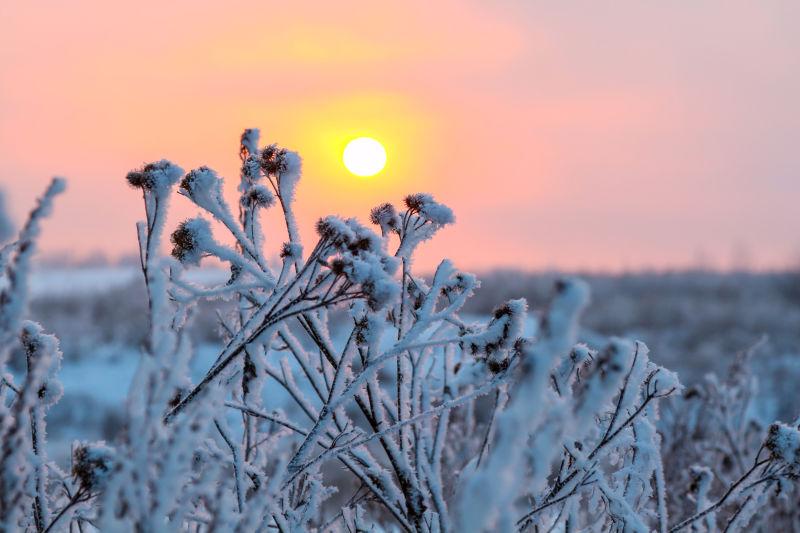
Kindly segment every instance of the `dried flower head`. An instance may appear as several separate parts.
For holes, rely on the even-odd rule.
[[[204,245],[210,237],[210,224],[205,220],[198,217],[181,222],[178,227],[171,235],[171,241],[174,245],[171,253],[173,257],[186,264],[198,264],[206,250]]]
[[[165,190],[175,184],[183,173],[183,169],[167,160],[161,160],[161,161],[145,164],[141,169],[133,170],[126,175],[126,179],[132,187],[139,188],[147,191],[156,190]]]
[[[288,243],[283,243],[280,255],[281,258],[286,258],[297,259],[302,258],[302,245],[295,243],[290,243],[286,242]]]
[[[453,223],[455,219],[454,215],[451,209],[443,204],[436,202],[431,194],[423,193],[418,193],[406,196],[404,203],[411,212],[419,214],[423,219],[436,225],[441,226]]]
[[[81,487],[87,490],[92,491],[102,487],[107,479],[114,464],[114,450],[101,441],[92,443],[76,443],[73,453],[72,464],[72,474],[79,482]]]
[[[275,204],[275,199],[274,195],[270,189],[263,185],[253,185],[241,196],[241,203],[246,206],[250,206],[263,208],[270,207]]]
[[[221,190],[221,180],[214,170],[206,166],[202,166],[192,170],[184,176],[179,187],[188,194],[193,199],[199,195],[204,194],[219,194]]]
[[[768,431],[765,446],[771,453],[772,457],[788,465],[800,466],[800,430],[796,427],[777,422],[770,425]]]
[[[384,203],[372,209],[370,215],[370,219],[372,223],[380,226],[384,236],[391,231],[399,232],[401,221],[394,206],[388,203]]]
[[[248,183],[253,183],[259,180],[260,176],[260,168],[259,157],[256,155],[249,155],[244,161],[242,165],[242,173]]]
[[[462,294],[467,291],[470,296],[474,290],[480,287],[480,282],[474,274],[458,272],[454,275],[441,287],[441,294],[447,297],[458,294]]]
[[[373,232],[359,223],[356,219],[352,218],[345,220],[335,216],[329,216],[321,219],[317,222],[316,229],[320,237],[327,240],[333,247],[342,250],[346,249],[357,255],[361,252],[369,252],[383,254],[383,241]]]
[[[527,303],[523,298],[509,301],[494,310],[492,319],[483,332],[468,336],[465,340],[469,346],[471,351],[474,355],[483,354],[491,355],[499,351],[511,348],[522,335],[524,328],[524,321],[527,311]]]
[[[344,260],[337,257],[330,261],[329,267],[332,273],[337,276],[343,275],[345,271],[346,264]]]
[[[54,405],[63,396],[63,386],[56,376],[60,368],[61,356],[58,339],[53,335],[45,334],[41,325],[32,321],[26,321],[22,324],[20,340],[25,351],[28,369],[29,373],[38,374],[41,383],[37,392],[37,396],[40,403],[47,407]]]
[[[285,169],[286,162],[285,158],[287,151],[285,148],[281,148],[276,144],[270,144],[261,150],[260,155],[260,166],[265,175],[272,176],[276,176]]]

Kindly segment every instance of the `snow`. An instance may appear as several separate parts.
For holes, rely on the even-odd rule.
[[[294,194],[302,172],[302,160],[296,152],[290,151],[286,151],[283,156],[283,164],[278,174],[279,189],[279,193],[284,202],[292,202],[294,199]]]
[[[301,170],[300,156],[275,145],[258,148],[258,130],[246,130],[240,139],[241,185],[236,219],[223,195],[222,179],[206,166],[187,173],[180,188],[205,214],[182,222],[172,234],[174,260],[159,251],[169,198],[182,170],[164,159],[127,174],[128,183],[142,190],[146,219],[137,224],[142,272],[132,286],[133,272],[100,271],[68,298],[95,298],[101,285],[142,290],[137,315],[125,316],[126,297],[115,298],[123,317],[110,323],[102,310],[66,337],[90,338],[91,328],[116,330],[116,322],[131,323],[135,336],[110,334],[62,360],[59,341],[36,322],[24,322],[30,261],[42,218],[64,185],[56,179],[14,245],[8,249],[0,302],[0,421],[0,525],[32,530],[73,529],[75,523],[101,530],[341,530],[348,527],[417,531],[669,531],[744,528],[757,518],[785,525],[796,521],[795,511],[768,496],[779,490],[794,502],[800,462],[800,428],[766,419],[753,402],[758,389],[750,361],[761,344],[740,353],[724,376],[707,375],[683,395],[679,376],[655,363],[645,342],[589,333],[578,325],[590,299],[587,282],[569,276],[555,281],[549,298],[509,298],[491,313],[461,314],[465,304],[480,285],[477,276],[459,271],[453,261],[442,259],[432,277],[414,273],[414,255],[419,246],[455,220],[452,210],[424,193],[407,196],[403,212],[385,203],[370,213],[381,237],[354,218],[324,217],[317,225],[319,240],[304,258],[292,206]],[[264,242],[256,212],[278,196],[289,238]],[[228,265],[211,285],[196,285],[189,276],[204,256]],[[283,259],[277,280],[261,246],[270,245]],[[72,445],[72,472],[63,472],[65,441],[77,432],[81,440]],[[236,244],[220,245],[210,231],[212,217]],[[11,372],[4,365],[12,347],[20,353]],[[61,296],[44,288],[39,307]],[[218,327],[215,336],[191,329]],[[101,432],[114,443],[93,442]]]
[[[380,226],[383,235],[385,236],[391,232],[400,230],[401,220],[396,210],[392,204],[384,203],[372,209],[370,215],[370,219],[372,223]]]
[[[781,423],[774,423],[769,428],[766,442],[766,446],[773,456],[786,464],[800,466],[800,430],[796,427],[791,426]]]
[[[246,149],[249,154],[256,154],[258,150],[258,144],[260,136],[260,130],[257,128],[249,128],[245,129],[241,137],[241,145]]]
[[[166,194],[170,188],[178,181],[183,173],[183,169],[167,160],[163,159],[145,165],[140,169],[129,172],[126,177],[127,181],[132,187],[141,188],[153,192],[158,195]]]

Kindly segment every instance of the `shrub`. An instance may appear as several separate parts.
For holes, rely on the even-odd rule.
[[[578,319],[589,298],[587,284],[574,278],[557,281],[532,339],[522,337],[528,306],[523,299],[499,304],[486,322],[466,323],[458,313],[480,283],[443,260],[429,281],[412,272],[415,249],[455,219],[451,210],[426,193],[406,196],[402,210],[385,203],[370,213],[380,235],[355,220],[329,216],[317,223],[317,241],[307,253],[301,242],[292,206],[302,166],[298,155],[274,145],[258,149],[258,130],[246,130],[240,142],[241,173],[235,210],[224,198],[221,178],[207,166],[185,173],[169,161],[154,162],[126,175],[130,186],[141,190],[146,218],[136,226],[148,313],[142,357],[127,401],[124,430],[111,445],[83,442],[73,445],[71,473],[60,470],[44,453],[46,411],[57,399],[58,342],[35,324],[23,323],[26,275],[40,220],[62,187],[55,181],[16,240],[4,252],[5,281],[0,297],[0,363],[13,345],[21,341],[29,360],[24,380],[18,384],[4,373],[0,395],[0,522],[4,529],[134,531],[361,531],[377,528],[412,531],[670,530],[746,526],[759,508],[778,509],[772,501],[792,490],[797,474],[797,423],[760,428],[759,451],[746,450],[748,423],[732,429],[737,473],[720,470],[721,463],[687,467],[696,506],[670,522],[669,512],[683,492],[668,486],[661,456],[664,440],[678,451],[689,445],[676,440],[682,431],[715,427],[688,412],[673,417],[674,433],[658,432],[659,404],[683,389],[676,375],[650,361],[645,344],[613,338],[603,347],[575,344]],[[230,312],[219,315],[226,341],[215,362],[197,383],[190,382],[187,370],[193,349],[185,333],[200,302],[216,299],[235,302]],[[160,254],[168,202],[175,185],[206,214],[181,223],[171,236],[172,257]],[[713,422],[727,429],[748,384],[742,376],[727,388],[711,381],[704,397],[720,417]],[[281,263],[273,269],[265,252],[259,214],[279,206],[286,222],[287,242],[275,246]],[[210,256],[230,266],[230,279],[219,287],[199,287],[185,280],[185,272]],[[264,389],[282,387],[296,407],[283,411],[265,401]],[[214,237],[211,219],[234,238],[235,247],[224,246]],[[707,445],[717,442],[718,435],[700,432]],[[346,309],[346,322],[334,317]]]

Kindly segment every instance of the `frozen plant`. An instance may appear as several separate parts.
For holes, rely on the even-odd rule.
[[[753,453],[741,437],[748,423],[729,424],[736,475],[720,471],[719,464],[685,466],[694,487],[691,504],[674,505],[682,493],[670,492],[662,454],[675,440],[660,429],[660,403],[684,390],[675,374],[651,361],[645,344],[616,338],[592,347],[577,342],[579,319],[589,297],[587,284],[574,278],[556,282],[549,306],[538,315],[533,336],[525,337],[528,307],[522,298],[500,303],[485,321],[468,321],[459,313],[480,283],[445,259],[428,279],[413,273],[416,250],[454,220],[453,211],[427,194],[408,195],[401,206],[381,204],[369,216],[379,233],[353,218],[325,216],[316,223],[316,242],[303,245],[293,209],[303,163],[297,154],[273,144],[260,148],[258,130],[248,129],[240,139],[241,167],[235,203],[227,200],[222,176],[205,166],[187,172],[164,159],[128,173],[127,182],[143,196],[145,219],[136,226],[148,308],[148,326],[138,368],[127,399],[125,430],[111,442],[75,442],[70,472],[63,472],[43,454],[46,410],[58,399],[58,343],[35,324],[23,323],[26,269],[39,220],[59,186],[46,195],[9,254],[0,305],[4,351],[20,342],[29,358],[28,372],[20,385],[3,373],[0,472],[0,527],[46,531],[412,531],[417,532],[714,530],[719,522],[744,528],[775,494],[792,490],[800,461],[800,434],[796,423],[762,427]],[[202,378],[193,383],[188,370],[195,353],[186,331],[201,300],[233,301],[233,311],[218,316],[226,341]],[[170,234],[171,254],[164,256],[166,212],[176,189],[202,213],[179,224]],[[225,284],[205,288],[188,281],[187,272],[210,257],[226,265],[231,273]],[[286,238],[267,252],[262,220],[276,210],[285,221]],[[734,386],[716,388],[726,408],[739,414],[747,379]],[[280,388],[290,402],[274,403]]]

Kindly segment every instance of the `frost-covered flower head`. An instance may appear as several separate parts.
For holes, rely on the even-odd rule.
[[[350,308],[350,314],[354,321],[356,327],[354,333],[356,343],[361,346],[377,346],[380,342],[381,337],[386,323],[382,314],[372,312],[369,306],[363,301],[355,301]]]
[[[183,173],[183,169],[167,160],[158,161],[146,164],[141,169],[130,171],[125,178],[132,187],[138,188],[148,191],[164,191],[168,189],[178,181]]]
[[[72,472],[82,488],[91,491],[101,488],[107,480],[115,462],[115,454],[113,449],[102,441],[89,443],[75,443],[72,460]]]
[[[257,184],[248,188],[246,192],[242,195],[241,200],[242,205],[263,208],[271,207],[275,202],[275,197],[271,190],[266,185]]]
[[[345,220],[335,216],[329,216],[317,221],[317,231],[326,247],[326,256],[334,258],[328,263],[335,274],[346,276],[349,281],[361,286],[371,308],[376,309],[383,307],[399,294],[399,287],[393,276],[399,262],[386,254],[384,240],[352,218]]]
[[[423,278],[410,275],[406,277],[404,289],[403,289],[408,302],[411,308],[415,310],[420,309],[424,303],[429,290],[429,287]]]
[[[373,224],[379,225],[384,236],[393,231],[399,233],[401,222],[400,218],[394,206],[389,203],[384,203],[372,209],[370,215],[370,219]]]
[[[765,443],[765,447],[771,452],[772,457],[788,465],[800,467],[800,430],[796,427],[777,422],[770,425]]]
[[[246,192],[247,187],[260,179],[260,164],[258,155],[249,155],[244,161],[242,165],[242,175],[243,181],[238,190]]]
[[[399,287],[392,275],[397,267],[397,263],[393,258],[385,256],[381,257],[374,254],[367,254],[357,258],[346,258],[343,270],[348,279],[352,282],[360,285],[367,298],[367,302],[373,310],[381,309],[395,300],[399,293]]]
[[[214,170],[206,166],[202,166],[191,171],[185,175],[180,185],[180,192],[191,199],[194,203],[210,212],[216,216],[224,206],[222,194],[222,180]]]
[[[483,332],[466,336],[465,341],[473,355],[483,354],[491,355],[499,351],[511,348],[517,340],[522,337],[527,309],[527,303],[525,299],[516,299],[507,302],[494,310],[491,320]]]
[[[295,243],[287,243],[289,242],[283,244],[280,254],[280,258],[301,259],[302,257],[302,245]]]
[[[285,168],[285,158],[287,150],[278,146],[277,144],[270,144],[262,149],[260,153],[260,166],[265,175],[270,176],[276,176]]]
[[[454,222],[455,218],[451,209],[443,204],[436,202],[430,194],[420,193],[407,196],[404,201],[408,210],[402,217],[400,232],[401,242],[398,255],[409,259],[419,244],[433,237],[436,232],[444,226]]]
[[[260,156],[260,163],[261,169],[266,176],[277,179],[277,186],[280,197],[285,202],[291,202],[294,196],[294,192],[302,171],[302,161],[299,154],[279,147],[274,143],[262,149]]]
[[[174,245],[171,253],[173,257],[186,264],[198,264],[207,249],[207,245],[210,241],[211,237],[211,231],[210,224],[203,218],[198,217],[186,220],[180,223],[178,227],[171,235],[171,241]]]
[[[356,254],[363,252],[371,252],[381,254],[385,253],[383,240],[370,230],[359,223],[355,218],[345,219],[335,216],[328,216],[319,220],[316,225],[317,233],[332,246],[338,249],[346,249]]]
[[[471,296],[474,290],[480,287],[480,282],[474,274],[462,272],[458,272],[446,281],[441,290],[442,294],[447,297],[457,294],[461,294],[467,292],[467,297]]]
[[[453,223],[455,219],[454,215],[451,209],[443,204],[436,202],[431,194],[423,193],[418,193],[416,194],[408,195],[404,200],[405,205],[414,213],[418,213],[422,218],[437,226],[441,226]]]

